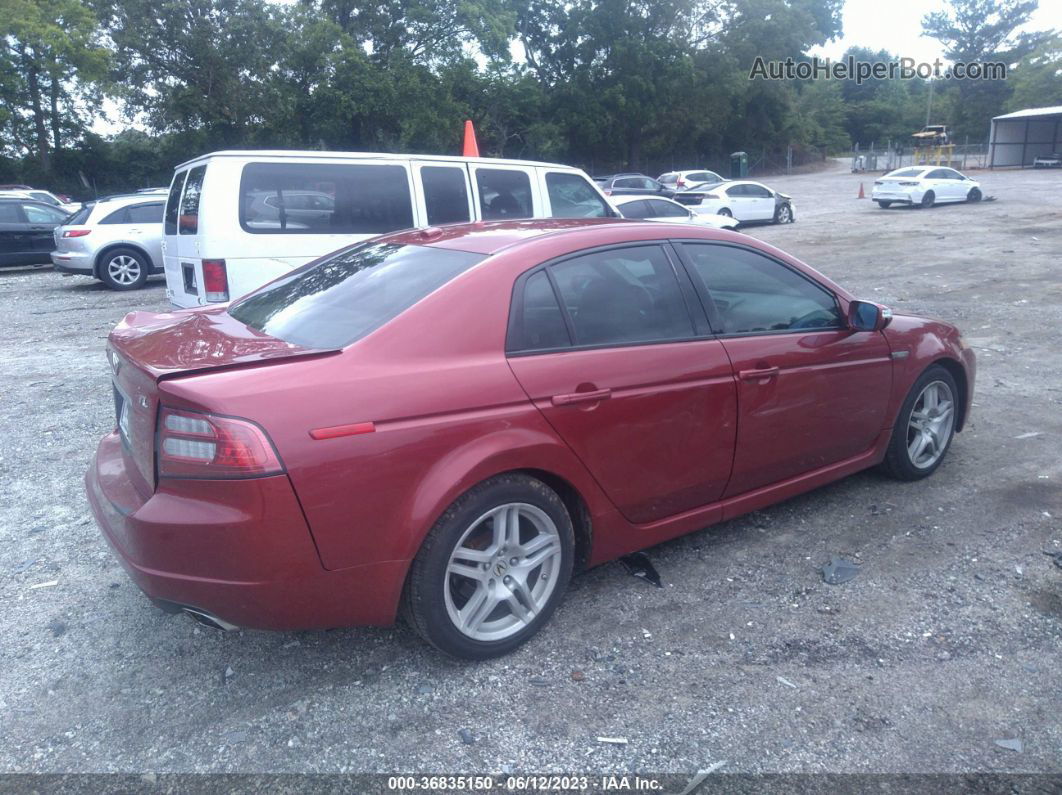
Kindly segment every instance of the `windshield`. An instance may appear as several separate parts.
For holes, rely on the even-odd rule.
[[[230,315],[250,327],[291,343],[318,349],[335,349],[344,347],[386,323],[458,275],[484,259],[485,255],[445,249],[370,241],[342,251],[326,259],[309,264],[245,297],[228,310]]]

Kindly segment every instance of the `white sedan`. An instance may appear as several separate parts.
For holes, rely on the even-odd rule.
[[[905,204],[927,209],[935,204],[954,202],[981,201],[982,193],[979,183],[950,168],[933,166],[917,166],[897,169],[875,181],[871,197],[884,209],[894,204]]]
[[[743,180],[701,186],[675,194],[675,200],[694,209],[698,213],[715,213],[732,217],[740,222],[771,221],[775,223],[791,223],[795,221],[795,205],[791,197],[773,190],[758,182]]]
[[[734,229],[739,222],[733,218],[709,213],[696,212],[672,200],[664,198],[634,195],[610,197],[613,205],[624,218],[653,220],[666,222],[695,224],[724,229]]]

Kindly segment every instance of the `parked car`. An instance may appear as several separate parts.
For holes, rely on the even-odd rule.
[[[734,218],[711,213],[697,213],[673,200],[659,197],[622,196],[612,198],[612,203],[624,218],[662,221],[666,222],[695,224],[724,229],[735,229],[739,222]]]
[[[617,174],[594,178],[595,182],[599,185],[606,196],[639,195],[655,195],[670,198],[674,192],[671,188],[655,180],[644,175],[627,173],[628,174]]]
[[[61,272],[94,277],[116,291],[142,288],[150,275],[164,273],[161,248],[164,195],[133,194],[109,198],[87,205],[54,231],[54,250],[50,255],[55,269]]]
[[[394,230],[485,220],[555,217],[608,217],[616,214],[598,187],[582,171],[563,165],[512,160],[357,153],[275,151],[215,152],[177,166],[165,210],[163,251],[169,302],[181,308],[229,301],[344,245]]]
[[[67,214],[52,205],[25,198],[0,196],[0,266],[46,264],[49,260],[49,254],[53,247],[53,230],[66,219]]]
[[[1052,153],[1047,155],[1041,155],[1034,158],[1033,164],[1034,168],[1062,168],[1062,153]]]
[[[705,184],[714,184],[725,181],[725,178],[710,170],[687,170],[668,172],[659,176],[656,180],[675,193]]]
[[[31,190],[34,189],[30,186],[22,184],[0,184],[0,191],[12,190],[19,191]]]
[[[21,190],[0,190],[0,198],[25,198],[51,205],[63,211],[67,214],[71,214],[79,209],[81,205],[77,203],[73,203],[64,201],[54,194],[48,191],[30,188]]]
[[[950,168],[931,166],[916,166],[894,170],[874,182],[871,198],[885,210],[893,204],[905,204],[921,208],[929,208],[935,204],[955,202],[976,202],[981,200],[982,194],[979,183]]]
[[[732,217],[743,223],[749,222],[772,221],[776,223],[795,223],[795,204],[792,197],[774,190],[758,182],[743,180],[739,181],[727,181],[714,185],[697,186],[691,190],[676,194],[675,199],[682,204],[696,208],[700,211]]]
[[[610,220],[553,219],[479,223],[397,233],[359,243],[308,264],[232,304],[170,313],[131,312],[108,337],[117,427],[101,441],[86,479],[87,495],[104,534],[135,583],[166,610],[185,611],[212,625],[288,630],[392,623],[401,605],[415,631],[450,655],[482,659],[506,653],[527,640],[550,619],[576,566],[597,564],[760,508],[876,465],[904,481],[934,473],[970,414],[975,356],[954,325],[890,312],[876,303],[861,301],[805,264],[748,236],[702,227]]]

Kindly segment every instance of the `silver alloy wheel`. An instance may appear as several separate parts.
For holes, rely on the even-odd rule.
[[[109,261],[107,266],[108,274],[115,283],[123,285],[130,285],[136,282],[141,273],[141,267],[138,261],[133,257],[125,254],[121,254],[114,257]]]
[[[791,212],[790,208],[788,204],[783,204],[779,210],[779,223],[789,223],[791,216]]]
[[[525,503],[507,503],[485,513],[469,526],[451,553],[443,586],[446,610],[453,626],[466,636],[479,641],[496,641],[510,637],[528,626],[548,603],[559,578],[562,549],[559,531],[553,520],[541,508]]]
[[[909,459],[912,465],[919,469],[925,469],[934,465],[943,454],[951,437],[954,426],[954,400],[950,386],[942,381],[933,381],[926,386],[919,395],[912,409],[907,430],[907,447]]]

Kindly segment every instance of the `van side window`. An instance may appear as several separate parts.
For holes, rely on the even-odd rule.
[[[241,179],[239,215],[241,227],[248,232],[258,234],[378,234],[413,227],[413,212],[407,172],[405,166],[380,164],[250,163],[244,167]]]
[[[612,214],[602,198],[581,176],[575,174],[552,172],[546,174],[546,184],[551,206],[551,217],[577,218],[586,217],[608,217]]]
[[[466,172],[464,168],[432,166],[421,166],[420,173],[427,215],[427,223],[432,226],[441,224],[467,222],[471,220],[469,214],[466,181]]]
[[[189,170],[184,192],[181,202],[178,220],[178,229],[180,235],[193,235],[198,233],[198,222],[199,208],[206,165],[201,165]]]
[[[487,220],[529,218],[533,217],[533,202],[529,176],[525,172],[505,169],[476,168],[476,177],[480,200],[482,219]]]
[[[165,235],[177,235],[179,204],[181,195],[188,171],[176,173],[172,182],[166,205],[165,216],[165,226],[164,231]],[[80,221],[83,223],[84,219]]]

